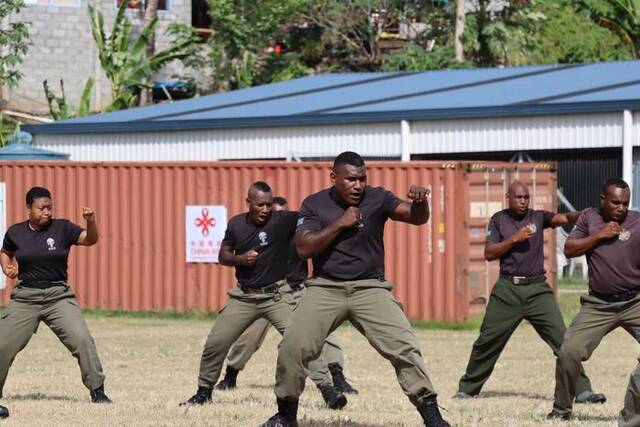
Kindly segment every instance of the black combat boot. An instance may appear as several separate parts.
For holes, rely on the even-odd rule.
[[[202,387],[198,387],[197,393],[185,402],[181,403],[180,406],[193,405],[203,405],[211,402],[212,398],[212,390],[208,388]]]
[[[225,376],[214,388],[217,390],[230,390],[236,388],[236,381],[239,371],[234,369],[227,365]]]
[[[549,420],[556,420],[567,421],[571,420],[571,414],[569,413],[560,413],[554,409],[547,415],[546,419]]]
[[[417,408],[424,421],[426,427],[452,427],[449,423],[443,419],[441,415],[438,407],[436,398],[435,397],[424,400]]]
[[[104,390],[104,386],[100,386],[100,387],[95,389],[95,390],[90,391],[91,402],[94,403],[104,404],[108,404],[112,403],[111,399],[105,394]]]
[[[9,409],[4,406],[0,405],[0,419],[8,418],[9,416]]]
[[[352,387],[346,380],[345,376],[344,376],[342,367],[337,363],[332,363],[328,365],[333,381],[334,387],[339,391],[346,394],[358,394],[358,390]]]
[[[298,427],[297,418],[298,400],[291,400],[277,399],[278,411],[275,415],[270,418],[263,424],[259,427]]]
[[[338,391],[334,386],[330,385],[323,385],[318,387],[325,401],[329,408],[338,410],[343,408],[347,403],[347,399],[342,392]]]

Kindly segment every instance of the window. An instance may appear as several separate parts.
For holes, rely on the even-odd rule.
[[[144,0],[116,0],[114,6],[119,7],[123,1],[126,1],[128,9],[140,9],[144,7]],[[158,0],[158,10],[163,11],[169,10],[168,8],[170,4],[170,0]]]
[[[211,19],[209,15],[209,8],[207,0],[192,0],[192,27],[199,29],[211,29]]]

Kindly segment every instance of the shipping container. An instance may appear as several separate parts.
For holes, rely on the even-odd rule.
[[[133,311],[190,310],[218,310],[227,301],[227,290],[235,285],[233,269],[212,263],[186,263],[187,249],[185,207],[189,205],[225,205],[228,218],[245,210],[246,191],[252,182],[262,179],[271,185],[275,194],[287,198],[292,208],[297,207],[306,196],[330,185],[330,163],[247,162],[154,163],[0,162],[0,183],[4,183],[4,197],[0,202],[6,214],[4,224],[9,225],[26,219],[24,194],[33,185],[43,185],[52,191],[55,216],[82,224],[81,207],[88,206],[95,210],[102,239],[92,248],[72,248],[69,264],[69,280],[83,307]],[[369,185],[383,186],[404,198],[411,184],[425,185],[431,189],[431,216],[428,224],[420,227],[389,221],[385,231],[386,275],[395,285],[394,294],[404,305],[407,316],[416,319],[460,321],[482,309],[498,272],[498,262],[486,263],[482,257],[484,231],[490,215],[504,206],[504,194],[509,181],[518,178],[530,185],[535,208],[556,209],[554,164],[525,164],[416,161],[412,162],[368,162]],[[555,278],[555,240],[551,230],[545,236],[546,267],[551,278]],[[2,304],[8,302],[13,281],[8,280],[0,295]]]

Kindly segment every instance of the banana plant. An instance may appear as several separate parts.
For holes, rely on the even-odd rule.
[[[158,19],[153,17],[143,29],[134,41],[132,35],[133,25],[125,14],[127,1],[122,1],[118,9],[110,34],[106,34],[103,13],[88,5],[91,30],[95,42],[97,46],[100,64],[111,84],[112,101],[105,111],[111,111],[129,108],[136,104],[140,90],[152,87],[148,82],[161,68],[172,61],[184,59],[192,52],[190,40],[174,41],[168,48],[158,52],[147,58],[145,53],[151,37],[154,33],[158,24]]]
[[[94,82],[94,78],[89,78],[84,87],[81,97],[77,113],[77,115],[72,109],[66,97],[64,89],[64,83],[62,79],[60,80],[61,96],[59,97],[50,89],[47,80],[43,80],[43,87],[48,104],[51,117],[55,120],[62,120],[70,118],[74,116],[81,117],[88,115],[90,111],[91,92],[93,88]]]
[[[601,26],[607,28],[618,36],[623,43],[628,47],[634,58],[639,58],[640,52],[640,0],[579,0],[578,5],[589,12],[592,18]]]

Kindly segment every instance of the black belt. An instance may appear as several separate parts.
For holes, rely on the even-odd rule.
[[[597,298],[607,302],[619,302],[628,301],[634,298],[638,295],[639,291],[637,290],[632,290],[620,293],[610,294],[605,294],[599,293],[589,289],[589,294]]]
[[[300,283],[293,284],[289,284],[290,287],[292,291],[298,291],[304,288],[304,282],[298,282]]]
[[[504,279],[509,281],[515,285],[520,286],[528,285],[534,283],[545,282],[546,278],[544,274],[540,274],[532,276],[515,276],[500,274],[500,278]]]
[[[55,286],[67,286],[67,283],[64,281],[20,281],[18,286],[26,288],[45,289]]]
[[[250,294],[268,294],[276,292],[282,285],[282,283],[277,283],[261,287],[250,287],[242,285],[240,287],[243,293]]]

